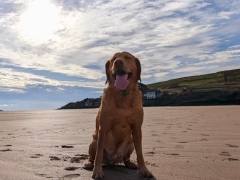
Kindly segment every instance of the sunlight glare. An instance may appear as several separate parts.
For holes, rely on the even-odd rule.
[[[56,31],[61,29],[60,19],[59,16],[59,12],[60,10],[53,4],[48,0],[36,0],[32,2],[31,2],[28,9],[25,13],[22,14],[20,22],[20,28],[22,33],[26,36],[30,38],[43,40],[47,40],[51,38],[51,37]]]

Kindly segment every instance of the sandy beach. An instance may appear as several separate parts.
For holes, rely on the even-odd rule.
[[[153,174],[155,178],[151,179],[172,180],[240,180],[240,106],[216,106],[214,107],[160,107],[144,108],[145,114],[143,128],[143,149],[146,163],[149,169]],[[65,110],[31,111],[7,112],[0,112],[0,180],[7,180],[63,179],[91,179],[92,172],[82,169],[83,165],[87,161],[88,147],[93,132],[95,127],[95,117],[98,109],[83,109],[79,110]],[[125,168],[124,166],[119,165],[117,166],[104,166],[105,180],[123,180],[148,179],[139,177],[138,171]],[[135,151],[131,158],[136,161]]]

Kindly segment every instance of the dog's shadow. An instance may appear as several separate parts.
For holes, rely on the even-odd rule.
[[[124,167],[126,166],[116,165],[103,165],[103,171],[105,176],[104,180],[123,180],[124,179],[129,180],[144,180],[148,179],[149,180],[156,180],[156,178],[147,178],[141,177],[138,170],[134,170]]]

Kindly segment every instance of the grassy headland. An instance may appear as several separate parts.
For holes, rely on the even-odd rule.
[[[234,89],[238,89],[239,91],[240,85],[240,69],[237,69],[233,70],[223,71],[219,72],[210,74],[195,76],[186,77],[175,79],[170,80],[151,84],[147,84],[148,88],[154,88],[162,90],[160,91],[165,91],[178,92],[178,93],[182,92],[184,88],[190,91],[208,91],[212,90],[227,91]]]

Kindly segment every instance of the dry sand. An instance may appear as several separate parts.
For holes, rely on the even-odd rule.
[[[240,106],[219,106],[217,107],[161,107],[145,108],[145,118],[143,126],[143,148],[146,164],[155,177],[151,179],[172,180],[236,180],[240,179]],[[86,109],[82,110],[40,111],[4,112],[0,112],[0,180],[24,180],[47,179],[91,179],[92,172],[82,168],[86,160],[89,142],[91,141],[91,135],[94,131],[97,109]],[[128,169],[122,166],[104,166],[105,180],[146,179],[139,177],[138,171]],[[131,159],[136,160],[135,151]]]

